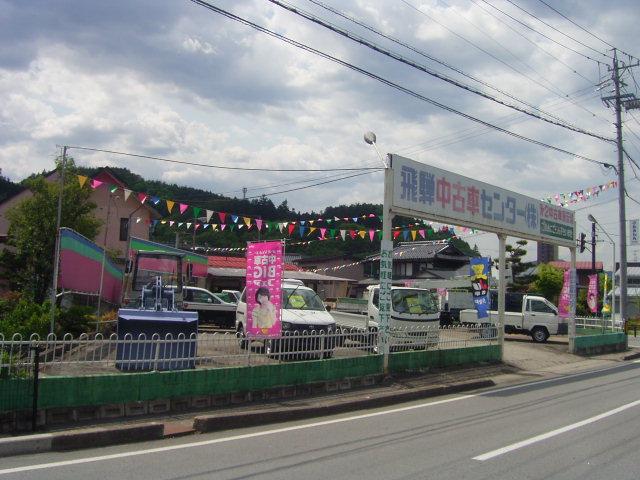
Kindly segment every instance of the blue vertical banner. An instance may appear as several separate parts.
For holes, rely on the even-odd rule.
[[[476,257],[470,259],[470,269],[473,294],[473,299],[477,312],[477,318],[479,319],[488,317],[488,296],[489,286],[490,264],[490,259],[487,257]]]

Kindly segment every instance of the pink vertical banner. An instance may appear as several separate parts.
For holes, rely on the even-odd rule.
[[[570,316],[571,302],[571,284],[570,271],[565,269],[564,274],[564,281],[562,289],[560,293],[558,309],[558,315],[562,318],[566,318]]]
[[[283,245],[281,241],[262,242],[250,243],[247,249],[247,259],[246,278],[247,326],[246,331],[248,336],[279,336],[281,332],[281,289],[283,273]]]
[[[589,308],[592,313],[598,313],[598,274],[588,275],[589,282],[587,294],[587,304]]]

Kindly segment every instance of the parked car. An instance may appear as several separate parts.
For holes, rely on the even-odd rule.
[[[235,317],[236,304],[224,300],[217,295],[203,288],[188,286],[183,287],[183,303],[182,308],[186,311],[196,311],[198,314],[199,324],[205,324],[207,323],[216,325],[223,328],[233,328]]]
[[[282,291],[282,310],[281,314],[282,336],[278,338],[256,339],[263,342],[266,355],[272,355],[278,352],[294,351],[296,354],[286,355],[279,355],[280,358],[296,358],[304,351],[317,351],[325,358],[332,357],[335,338],[322,334],[333,334],[336,330],[336,324],[333,318],[327,311],[323,303],[314,290],[305,286],[300,282],[284,281]],[[237,305],[236,314],[236,331],[241,348],[249,348],[252,340],[246,333],[247,319],[246,289],[244,289]]]
[[[234,297],[234,302],[232,303],[236,303],[240,300],[241,292],[242,291],[236,290],[224,289],[221,293],[225,294],[230,297]]]
[[[223,291],[221,292],[217,292],[214,294],[223,300],[229,303],[237,304],[239,297],[237,297],[228,291]]]

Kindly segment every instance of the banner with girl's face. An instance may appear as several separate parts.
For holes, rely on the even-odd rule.
[[[283,246],[281,241],[249,243],[247,250],[246,289],[246,301],[247,305],[246,320],[246,332],[248,336],[279,336],[281,332],[281,289],[283,273]]]

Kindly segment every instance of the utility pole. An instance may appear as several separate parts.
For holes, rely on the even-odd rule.
[[[62,146],[62,160],[60,166],[60,184],[57,211],[56,235],[53,278],[52,282],[50,321],[50,333],[54,333],[56,300],[58,280],[60,249],[60,233],[62,209],[62,202],[64,187],[64,181],[66,166],[66,158],[67,146]]]
[[[247,187],[243,187],[242,192],[243,190],[243,200],[246,199]]]
[[[609,69],[613,74],[612,78],[614,85],[614,95],[602,99],[608,107],[609,105],[609,100],[615,100],[614,104],[616,119],[616,140],[618,153],[619,221],[620,243],[620,314],[622,322],[626,324],[627,316],[627,260],[626,217],[625,198],[626,194],[624,176],[624,151],[622,135],[622,123],[621,114],[624,98],[626,109],[639,108],[640,106],[638,101],[633,94],[621,94],[621,86],[625,85],[621,79],[621,71],[640,65],[637,61],[634,65],[624,65],[620,66],[617,54],[617,49],[613,48],[613,67]]]
[[[592,273],[595,274],[596,272],[596,225],[593,221],[592,223],[591,234],[591,247],[592,245],[591,258],[592,258],[591,265]]]

